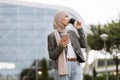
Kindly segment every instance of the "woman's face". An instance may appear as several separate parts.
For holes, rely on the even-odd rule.
[[[64,17],[63,17],[61,21],[64,26],[67,26],[69,23],[69,16],[67,15]]]

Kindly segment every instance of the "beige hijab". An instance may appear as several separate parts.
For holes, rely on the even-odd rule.
[[[55,29],[60,32],[64,32],[63,33],[67,31],[65,27],[64,26],[61,21],[63,17],[67,16],[66,15],[70,16],[69,15],[66,11],[59,11],[55,14],[54,18],[54,22],[53,25],[54,29]]]
[[[60,35],[59,35],[58,31],[64,33],[68,32],[67,31],[67,30],[64,26],[61,21],[63,17],[66,17],[64,16],[68,15],[68,13],[64,11],[58,11],[55,16],[54,19],[54,25],[53,23],[55,37],[56,39],[57,44],[58,46],[61,39]],[[58,74],[60,75],[64,75],[68,74],[67,70],[67,66],[65,54],[65,50],[63,50],[63,51],[60,55],[58,59]]]

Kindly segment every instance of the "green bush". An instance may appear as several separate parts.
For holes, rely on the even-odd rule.
[[[84,79],[82,80],[92,80],[92,76],[88,75],[89,74],[84,74]]]
[[[109,75],[109,80],[115,80],[116,78],[116,76],[114,75]]]
[[[97,80],[106,80],[106,76],[104,75],[100,76],[98,76],[94,79]]]
[[[105,75],[97,76],[93,79],[95,80],[106,80],[106,75],[104,74]],[[93,77],[87,74],[84,74],[84,79],[82,80],[94,80],[91,78]],[[110,76],[109,74],[109,80],[116,80],[116,75],[111,74]],[[120,74],[119,76],[119,80],[120,80]]]

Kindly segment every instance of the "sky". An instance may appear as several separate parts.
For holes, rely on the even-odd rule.
[[[78,12],[83,19],[86,25],[95,24],[105,24],[111,22],[111,20],[118,20],[116,19],[120,18],[120,0],[17,0],[20,1],[30,2],[37,3],[41,3],[53,5],[63,6],[71,8]]]

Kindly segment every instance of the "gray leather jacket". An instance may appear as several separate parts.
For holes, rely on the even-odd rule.
[[[86,48],[87,44],[86,42],[85,35],[82,28],[81,29],[77,29],[77,31],[79,35],[79,37],[74,31],[70,30],[68,32],[70,39],[71,43],[75,53],[76,53],[77,59],[80,63],[85,62],[85,60],[81,50],[81,48]],[[58,46],[56,42],[54,33],[52,31],[52,33],[48,35],[48,47],[49,57],[53,62],[53,66],[56,70],[58,67],[58,58],[61,53],[62,53],[63,49],[65,49],[65,53],[67,56],[67,48],[63,48],[63,47],[59,45]]]

